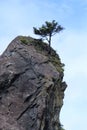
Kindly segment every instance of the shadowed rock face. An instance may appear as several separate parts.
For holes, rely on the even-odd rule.
[[[59,116],[62,105],[63,105],[64,91],[66,88],[66,83],[62,81],[63,79],[63,72],[59,72],[55,66],[51,61],[50,58],[52,59],[53,54],[48,55],[47,52],[45,52],[47,48],[45,48],[45,51],[38,50],[35,44],[38,44],[33,39],[29,37],[25,37],[20,36],[13,40],[9,45],[5,52],[1,55],[0,60],[0,130],[61,130]],[[23,38],[25,38],[26,42],[24,42]]]

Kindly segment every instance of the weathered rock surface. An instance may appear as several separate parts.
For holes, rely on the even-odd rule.
[[[63,80],[63,71],[61,65],[62,65],[58,56],[52,49],[52,55],[48,55],[46,45],[39,45],[41,41],[36,40],[36,41],[29,37],[25,37],[19,36],[11,42],[5,52],[1,55],[0,60],[0,130],[61,130],[59,116],[62,105],[63,105],[64,91],[66,88],[66,84]],[[59,61],[54,61],[52,60],[56,57]],[[60,62],[59,64],[57,63]],[[58,70],[59,67],[59,72]]]

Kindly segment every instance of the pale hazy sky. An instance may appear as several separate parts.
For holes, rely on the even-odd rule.
[[[65,63],[65,75],[64,80],[66,80],[68,87],[65,93],[64,104],[64,105],[61,111],[60,116],[61,122],[66,130],[81,130],[86,129],[87,121],[87,68],[87,0],[42,0],[44,1],[38,0],[0,0],[0,54],[5,50],[7,46],[16,36],[20,35],[24,35],[36,37],[33,33],[33,26],[38,27],[42,25],[45,21],[50,21],[55,20],[64,27],[65,27],[65,30],[61,33],[53,37],[52,47],[57,51],[60,56],[63,63]]]

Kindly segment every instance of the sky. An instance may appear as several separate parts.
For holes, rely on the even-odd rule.
[[[33,33],[33,27],[39,27],[46,21],[50,21],[55,20],[61,25],[65,28],[63,31],[58,34],[55,35],[52,39],[52,46],[57,52],[60,56],[61,57],[61,61],[65,64],[64,80],[67,82],[68,86],[65,92],[64,104],[61,111],[60,116],[61,123],[64,125],[64,129],[67,130],[81,130],[86,129],[87,121],[87,0],[42,0],[44,1],[38,0],[0,0],[0,53],[1,55],[8,45],[16,36],[20,35],[36,37]]]

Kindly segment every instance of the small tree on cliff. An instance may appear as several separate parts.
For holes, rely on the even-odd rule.
[[[42,27],[38,28],[38,29],[35,27],[33,27],[34,31],[35,34],[40,35],[45,41],[46,39],[49,45],[49,54],[51,50],[51,40],[52,36],[53,36],[57,33],[58,33],[64,29],[63,27],[56,22],[55,21],[54,19],[52,22],[50,22],[46,21],[44,26],[44,24],[43,23]]]

